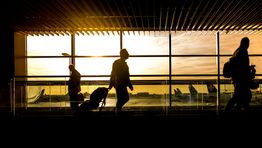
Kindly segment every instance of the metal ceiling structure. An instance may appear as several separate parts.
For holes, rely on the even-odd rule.
[[[38,34],[42,35],[49,34],[69,34],[73,32],[90,34],[91,33],[104,33],[112,31],[170,31],[249,31],[262,32],[262,0],[9,0],[7,4],[1,5],[1,15],[15,31],[22,32],[28,34]]]

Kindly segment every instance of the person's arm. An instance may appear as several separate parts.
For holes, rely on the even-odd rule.
[[[133,90],[133,86],[132,83],[129,87],[132,92]]]
[[[108,89],[111,89],[114,85],[115,87],[115,74],[114,65],[113,63],[112,70],[110,77],[110,83]]]
[[[133,86],[130,79],[129,68],[127,69],[128,81],[128,87],[129,87],[132,92],[133,90]]]

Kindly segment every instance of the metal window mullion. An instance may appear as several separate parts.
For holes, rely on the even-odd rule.
[[[217,113],[218,113],[220,106],[220,42],[219,38],[220,40],[219,32],[217,32],[216,35],[216,44],[217,60],[217,74],[218,72],[217,79],[217,85],[218,83],[217,92],[217,105],[216,109]]]
[[[172,100],[172,57],[171,53],[172,55],[171,44],[171,31],[169,31],[169,107],[173,106],[172,105],[171,98]]]
[[[72,33],[71,36],[71,64],[75,65],[75,33]]]
[[[120,51],[123,47],[123,32],[124,31],[120,30]]]

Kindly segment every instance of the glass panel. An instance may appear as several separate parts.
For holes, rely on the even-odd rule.
[[[127,62],[129,66],[131,76],[132,75],[149,74],[169,74],[169,69],[168,71],[169,63],[169,58],[155,57],[132,57],[128,59]]]
[[[256,70],[256,74],[262,74],[262,56],[250,56],[250,64],[253,65],[257,65],[255,66]]]
[[[223,107],[225,107],[228,102],[232,97],[234,92],[234,88],[233,84],[221,84],[221,94],[220,105]],[[250,104],[251,105],[262,105],[262,97],[261,84],[260,84],[258,89],[254,90],[251,90],[252,94],[252,98]]]
[[[65,81],[60,81],[60,86],[52,82],[43,82],[37,83],[39,82],[28,83],[26,88],[27,100],[27,107],[69,107],[69,98],[67,88]],[[133,106],[166,106],[168,103],[167,99],[168,89],[167,81],[165,80],[155,82],[142,80],[138,81],[133,84],[134,90],[132,91],[128,89],[130,96],[130,101],[124,107]],[[90,99],[90,95],[96,88],[101,87],[108,87],[108,85],[102,82],[94,83],[95,82],[90,83],[90,81],[84,81],[81,86],[81,91],[84,95],[86,100]],[[106,102],[106,107],[115,107],[116,101],[116,97],[115,90],[113,87],[109,92]]]
[[[83,75],[109,75],[111,74],[112,66],[113,62],[118,58],[97,58],[93,57],[95,58],[76,58],[76,69],[78,69],[82,76]]]
[[[130,76],[131,75],[152,74],[168,74],[168,58],[145,57],[142,58],[132,57],[126,60],[126,61],[129,67]],[[80,71],[82,75],[109,75],[111,74],[112,66],[113,62],[118,58],[76,58],[76,68]]]
[[[201,55],[212,54],[216,54],[216,37],[215,33],[211,32],[195,32],[193,31],[189,32],[179,31],[177,32],[171,32],[172,37],[171,40],[172,54],[175,55]]]
[[[212,79],[201,80],[191,79],[190,78],[176,81],[177,77],[172,77],[173,81],[172,88],[173,92],[172,93],[172,106],[180,106],[186,107],[184,106],[197,107],[214,107],[216,106],[217,98],[217,84],[216,77],[212,77]]]
[[[62,53],[71,53],[71,37],[69,36],[60,36],[54,35],[56,36],[27,36],[27,55],[30,56],[61,56]]]
[[[169,43],[168,32],[144,32],[140,32],[134,31],[136,32],[132,32],[128,33],[129,32],[124,32],[123,39],[123,48],[126,48],[128,51],[130,55],[168,55],[169,53]]]
[[[116,31],[113,35],[112,32],[108,32],[109,34],[91,35],[76,35],[75,38],[75,50],[76,48],[75,54],[79,56],[85,56],[83,55],[90,56],[94,56],[113,55],[119,55],[120,47],[120,36],[119,36]]]
[[[244,37],[248,37],[250,39],[250,43],[248,51],[249,51],[249,54],[261,54],[262,44],[262,40],[261,35],[251,34],[221,34],[220,37],[220,54],[233,54],[234,51],[239,47],[241,39]]]
[[[168,91],[168,84],[167,86],[164,82],[163,84],[155,85],[134,85],[134,92],[130,92],[130,100],[126,105],[127,107],[132,106],[167,106],[169,103],[167,94],[169,94]]]
[[[42,75],[69,75],[68,62],[70,61],[66,58],[28,58],[27,60],[27,64],[28,74],[29,76]]]
[[[172,60],[172,74],[215,74],[217,73],[216,58],[214,57],[173,57]]]
[[[168,88],[165,82],[163,82],[163,83],[151,85],[150,84],[144,85],[133,85],[134,89],[132,92],[130,89],[128,89],[130,100],[126,103],[124,107],[145,106],[165,106],[167,101],[165,95],[163,95],[167,93],[167,88]],[[115,90],[113,87],[109,92],[108,96],[106,100],[106,107],[115,107],[116,103],[116,95]],[[103,87],[108,87],[108,85],[85,85],[87,86],[82,86],[82,92],[87,95],[86,99],[90,99],[90,94],[97,88],[102,86]]]
[[[260,105],[258,106],[262,105],[262,85],[260,84],[259,83],[259,88],[255,90],[252,90],[252,96],[251,103],[249,104],[254,105]]]
[[[229,83],[221,83],[220,87],[221,91],[220,98],[220,106],[226,106],[226,105],[228,102],[232,97],[234,92],[234,88],[233,84],[229,84],[232,82],[230,81],[227,82]]]
[[[27,107],[69,107],[69,96],[67,93],[67,86],[65,85],[51,85],[52,84],[47,82],[47,85],[32,86],[27,86]]]

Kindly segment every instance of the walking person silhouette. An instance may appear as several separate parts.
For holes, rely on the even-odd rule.
[[[77,109],[78,107],[78,103],[79,105],[78,99],[79,95],[78,94],[81,90],[81,83],[80,85],[81,74],[76,70],[74,65],[72,64],[70,64],[68,68],[69,68],[70,72],[70,77],[68,83],[68,90],[70,98],[70,107],[73,109]]]
[[[126,62],[124,62],[128,59],[129,55],[128,51],[125,49],[121,49],[120,54],[120,59],[115,60],[113,64],[110,79],[110,83],[108,88],[109,90],[113,87],[114,87],[116,91],[117,99],[116,105],[117,111],[121,111],[122,107],[129,101],[129,96],[127,88],[128,86],[132,92],[133,88],[133,84],[132,86],[130,79],[129,68]]]
[[[245,37],[241,39],[240,45],[233,54],[234,55],[230,58],[230,62],[232,65],[232,80],[234,87],[234,92],[233,96],[228,102],[225,108],[225,113],[229,112],[236,106],[237,111],[239,112],[244,108],[246,112],[248,112],[250,108],[250,103],[252,96],[250,85],[253,81],[255,70],[253,65],[250,66],[250,64],[248,52],[249,42],[250,44],[249,38]]]

